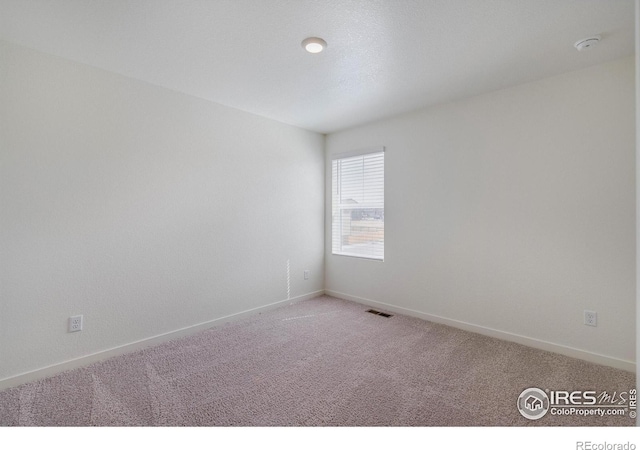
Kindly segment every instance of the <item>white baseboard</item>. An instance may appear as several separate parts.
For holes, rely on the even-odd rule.
[[[317,297],[325,294],[330,296],[384,309],[393,312],[406,315],[468,331],[544,350],[635,373],[637,368],[635,362],[623,360],[541,340],[447,318],[364,298],[329,290],[320,290],[306,294],[215,319],[112,348],[13,376],[0,380],[0,390],[6,389],[90,364],[99,361],[165,342],[210,328],[264,312],[289,304]]]
[[[57,374],[61,372],[85,366],[92,363],[162,343],[220,325],[271,310],[282,306],[317,297],[324,294],[324,289],[288,299],[279,301],[266,305],[204,322],[140,340],[55,364],[6,378],[0,380],[0,390],[9,388]]]
[[[378,307],[396,313],[414,317],[491,337],[492,337],[559,354],[635,373],[636,369],[636,363],[566,346],[495,329],[447,318],[368,299],[330,290],[325,290],[326,295],[370,306]]]

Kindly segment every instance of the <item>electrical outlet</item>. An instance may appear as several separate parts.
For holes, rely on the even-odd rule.
[[[72,316],[69,318],[68,331],[69,332],[75,332],[82,331],[83,327],[83,315],[79,315],[77,316]]]
[[[309,270],[304,270],[304,279],[307,280],[309,279]]]
[[[597,326],[597,313],[594,311],[585,310],[584,313],[584,324],[590,326]]]

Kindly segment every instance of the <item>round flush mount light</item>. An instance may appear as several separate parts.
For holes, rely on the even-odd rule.
[[[589,49],[594,46],[598,44],[598,43],[601,39],[601,35],[595,35],[597,36],[593,36],[577,41],[574,45],[574,47],[579,51],[581,51]]]
[[[327,45],[326,41],[320,38],[316,37],[310,37],[302,40],[302,47],[310,53],[318,53],[322,52]]]

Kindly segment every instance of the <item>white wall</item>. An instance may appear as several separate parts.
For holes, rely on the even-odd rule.
[[[0,375],[2,379],[189,326],[323,289],[324,140],[323,136],[121,76],[0,42]],[[66,333],[68,316],[83,313],[86,327],[81,333]],[[290,294],[287,290],[287,259],[290,263]],[[303,281],[303,269],[311,270],[311,280]]]
[[[327,136],[326,163],[333,154],[378,145],[386,146],[385,262],[331,256],[329,216],[326,223],[325,288],[332,294],[371,303],[380,302],[398,310],[632,370],[635,356],[635,294],[634,59],[626,59],[417,112]],[[583,326],[584,309],[598,311],[598,327]],[[330,212],[330,172],[326,171],[326,208]]]

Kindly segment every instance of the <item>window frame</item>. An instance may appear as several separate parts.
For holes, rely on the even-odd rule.
[[[384,251],[384,220],[385,164],[386,150],[384,146],[376,146],[353,151],[333,154],[331,156],[331,183],[330,187],[331,193],[331,255],[349,257],[374,261],[384,262],[385,258]],[[382,201],[365,203],[359,208],[354,208],[353,204],[339,203],[336,204],[336,197],[340,195],[339,189],[341,181],[336,179],[341,176],[336,173],[337,169],[336,162],[367,155],[373,155],[375,154],[382,154]],[[382,209],[382,255],[351,253],[347,251],[342,251],[342,235],[336,236],[336,228],[339,235],[342,223],[336,223],[336,215],[341,211],[350,209]],[[336,239],[340,240],[336,245]],[[340,249],[336,250],[337,245]],[[364,189],[362,194],[365,195]]]

